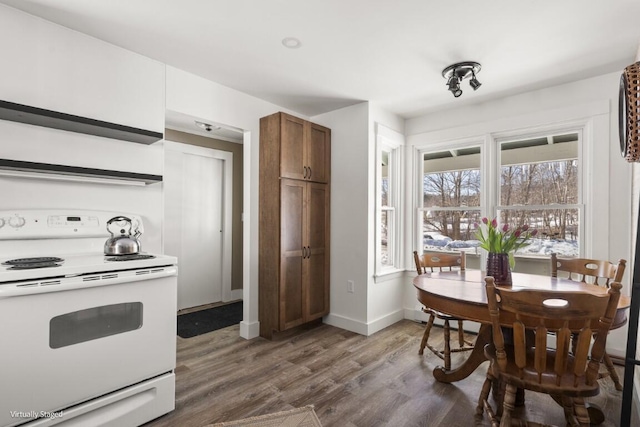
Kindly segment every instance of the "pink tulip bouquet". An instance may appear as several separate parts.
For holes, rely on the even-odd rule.
[[[481,243],[480,247],[486,250],[490,253],[498,253],[509,254],[510,263],[514,265],[513,253],[519,249],[530,244],[529,240],[537,235],[537,229],[531,230],[527,224],[514,228],[507,224],[499,226],[496,217],[489,222],[488,218],[484,217],[481,225],[476,224],[476,238]]]

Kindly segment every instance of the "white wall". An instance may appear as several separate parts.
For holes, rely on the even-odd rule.
[[[586,222],[593,225],[586,230],[590,242],[585,255],[615,261],[621,258],[631,260],[631,238],[630,234],[631,214],[631,168],[624,162],[619,153],[617,115],[619,72],[509,97],[476,105],[432,113],[426,116],[405,121],[408,144],[423,144],[429,141],[444,141],[529,128],[542,127],[559,122],[586,121],[592,145],[586,154],[587,180],[591,183],[594,196],[593,200],[587,200]],[[624,355],[627,331],[625,327],[612,332],[608,341],[608,348],[611,354]],[[625,274],[624,293],[628,292],[630,274]]]
[[[3,65],[0,69],[0,99],[78,115],[85,113],[97,119],[162,132],[164,124],[164,66],[160,63],[2,5],[0,5],[0,50],[3,56]],[[162,174],[162,151],[156,146],[150,146],[13,122],[0,120],[0,158],[152,174]],[[0,209],[58,208],[106,210],[136,213],[142,216],[146,232],[141,238],[144,251],[161,252],[161,225],[162,183],[142,187],[18,178],[0,177]]]
[[[164,128],[164,66],[159,62],[6,6],[0,4],[0,50],[2,57],[2,64],[0,84],[0,100],[7,101],[100,120],[162,133]]]
[[[401,274],[387,280],[375,280],[375,246],[374,242],[375,212],[375,122],[380,123],[399,132],[403,131],[404,124],[402,119],[366,102],[328,113],[312,117],[311,120],[332,129],[331,238],[331,312],[325,319],[326,323],[365,335],[369,335],[404,318],[403,297],[406,278]],[[354,280],[354,293],[347,293],[347,280]]]
[[[370,103],[369,126],[368,187],[369,197],[368,202],[369,222],[368,243],[369,249],[367,277],[369,282],[368,309],[367,321],[368,327],[367,336],[405,318],[404,301],[403,301],[407,285],[412,287],[411,280],[404,274],[392,274],[375,278],[376,261],[375,228],[375,213],[377,208],[376,191],[376,133],[375,128],[376,122],[400,133],[404,133],[404,120],[395,115],[388,112],[373,103]],[[406,241],[401,251],[401,266],[407,266],[407,246]],[[407,229],[406,214],[400,220],[405,219],[403,229]],[[405,197],[404,207],[408,208]],[[405,209],[405,213],[411,209]]]
[[[331,312],[325,319],[326,323],[366,335],[368,292],[369,223],[370,219],[368,185],[369,173],[368,155],[369,147],[369,103],[362,103],[328,113],[312,117],[311,121],[330,128],[332,132],[331,173],[331,247],[330,302]],[[347,280],[354,280],[354,293],[347,293]]]

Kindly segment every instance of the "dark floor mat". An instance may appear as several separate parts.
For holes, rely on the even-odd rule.
[[[213,331],[236,324],[242,321],[243,302],[238,302],[177,316],[177,332],[180,337],[185,338],[189,338]]]

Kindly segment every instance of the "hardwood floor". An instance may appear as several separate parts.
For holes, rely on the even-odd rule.
[[[176,410],[145,425],[147,427],[203,426],[210,423],[234,420],[313,404],[323,427],[422,426],[474,426],[474,411],[486,370],[487,362],[467,379],[454,384],[444,384],[434,381],[431,371],[443,362],[427,350],[423,356],[417,355],[424,325],[404,320],[368,337],[326,325],[320,326],[279,341],[271,341],[261,338],[246,340],[239,338],[237,325],[189,339],[177,338]],[[528,419],[565,426],[561,408],[547,396],[527,391],[524,410]],[[602,427],[618,426],[621,395],[607,378],[601,381],[601,394],[589,400],[602,408],[607,417]],[[434,328],[430,340],[442,340],[442,328]],[[452,366],[456,366],[467,354],[459,353],[452,356]],[[489,425],[485,415],[483,426]]]

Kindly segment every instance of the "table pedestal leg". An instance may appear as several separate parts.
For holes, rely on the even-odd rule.
[[[466,378],[476,370],[480,364],[487,360],[484,354],[484,346],[492,341],[491,326],[488,324],[481,324],[473,349],[463,364],[456,368],[451,370],[446,370],[440,366],[436,367],[433,372],[433,376],[437,381],[447,383],[455,382]]]

